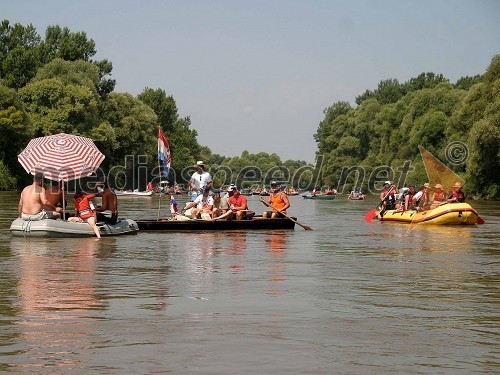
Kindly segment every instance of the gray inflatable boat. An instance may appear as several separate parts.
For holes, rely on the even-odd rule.
[[[36,221],[27,221],[17,218],[11,223],[10,230],[13,236],[34,237],[91,237],[96,236],[88,223],[77,223],[58,220],[47,219]],[[136,234],[139,229],[137,223],[130,219],[122,218],[115,224],[97,223],[100,230],[101,236],[113,236],[127,234]]]

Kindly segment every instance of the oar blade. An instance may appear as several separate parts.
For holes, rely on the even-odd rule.
[[[365,219],[368,223],[369,222],[375,217],[376,213],[376,208],[375,208],[371,210],[365,215]]]

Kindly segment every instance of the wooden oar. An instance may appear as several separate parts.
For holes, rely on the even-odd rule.
[[[310,227],[302,224],[300,223],[296,220],[291,217],[288,216],[280,210],[273,206],[273,205],[266,202],[262,200],[260,200],[261,202],[267,206],[272,208],[287,218],[295,223],[300,226],[307,231],[311,231],[314,229]]]

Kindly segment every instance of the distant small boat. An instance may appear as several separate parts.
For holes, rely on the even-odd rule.
[[[148,197],[152,196],[154,192],[152,191],[145,191],[141,192],[137,191],[123,191],[115,190],[115,194],[118,196],[122,196],[141,197]]]
[[[363,200],[365,199],[365,195],[359,192],[357,192],[351,191],[349,195],[348,193],[348,199],[351,200]]]
[[[305,199],[309,199],[326,200],[334,200],[336,196],[337,195],[331,194],[333,195],[319,194],[314,194],[316,195],[310,194],[305,194],[301,196]]]

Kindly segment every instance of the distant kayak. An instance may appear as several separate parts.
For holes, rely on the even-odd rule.
[[[309,194],[305,194],[301,196],[305,199],[309,199],[328,200],[334,200],[336,196],[336,195],[317,194],[315,195]]]

